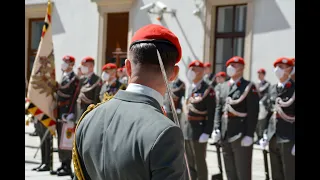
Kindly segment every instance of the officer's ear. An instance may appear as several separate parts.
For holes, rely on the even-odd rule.
[[[175,80],[179,73],[179,67],[180,66],[176,65],[173,67],[173,71],[171,75],[168,80],[171,81]]]
[[[131,77],[132,72],[131,69],[131,63],[129,59],[126,59],[125,62],[125,66],[126,72],[129,78],[130,77]]]

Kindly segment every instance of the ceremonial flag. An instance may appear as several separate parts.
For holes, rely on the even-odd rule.
[[[56,99],[55,95],[56,89],[55,71],[54,58],[53,46],[51,26],[51,17],[52,3],[48,0],[47,11],[45,18],[45,23],[43,27],[41,39],[33,66],[29,82],[27,97],[27,105],[28,112],[38,119],[41,123],[49,129],[52,134],[55,134],[55,129],[56,121],[55,117],[56,107]]]

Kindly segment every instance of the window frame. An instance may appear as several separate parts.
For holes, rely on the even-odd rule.
[[[232,53],[234,49],[234,44],[235,38],[243,38],[244,42],[243,50],[242,54],[244,55],[245,51],[245,43],[247,30],[246,32],[247,17],[245,20],[245,25],[244,23],[245,29],[244,28],[243,32],[235,32],[236,12],[236,7],[239,6],[246,6],[246,18],[248,15],[248,3],[241,3],[239,4],[231,4],[214,6],[213,8],[215,8],[215,14],[214,31],[213,29],[214,35],[214,40],[213,38],[214,46],[213,51],[214,56],[212,57],[213,61],[212,65],[212,69],[215,74],[216,69],[217,43],[217,39],[231,39],[232,41]],[[219,11],[219,8],[223,8],[224,7],[232,7],[233,18],[232,25],[232,31],[234,32],[218,32]],[[218,64],[222,64],[224,63],[220,63]]]
[[[45,19],[46,18],[29,18],[28,21],[28,40],[27,57],[27,78],[29,82],[31,74],[32,71],[28,70],[30,69],[30,57],[32,56],[36,56],[38,49],[32,49],[32,27],[33,29],[32,24],[34,22],[43,21],[44,23]]]

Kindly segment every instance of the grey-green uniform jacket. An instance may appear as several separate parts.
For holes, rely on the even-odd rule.
[[[75,137],[79,154],[80,163],[86,177],[86,179],[99,180],[177,180],[184,179],[186,168],[184,161],[184,141],[181,129],[177,126],[169,119],[163,115],[160,105],[154,98],[143,94],[119,90],[117,94],[110,100],[97,107],[87,114],[78,126]]]

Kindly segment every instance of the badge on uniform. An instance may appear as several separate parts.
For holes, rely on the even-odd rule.
[[[75,126],[73,122],[66,122],[68,123],[63,123],[62,131],[62,135],[60,141],[59,148],[65,150],[72,150],[73,143],[75,131]]]

